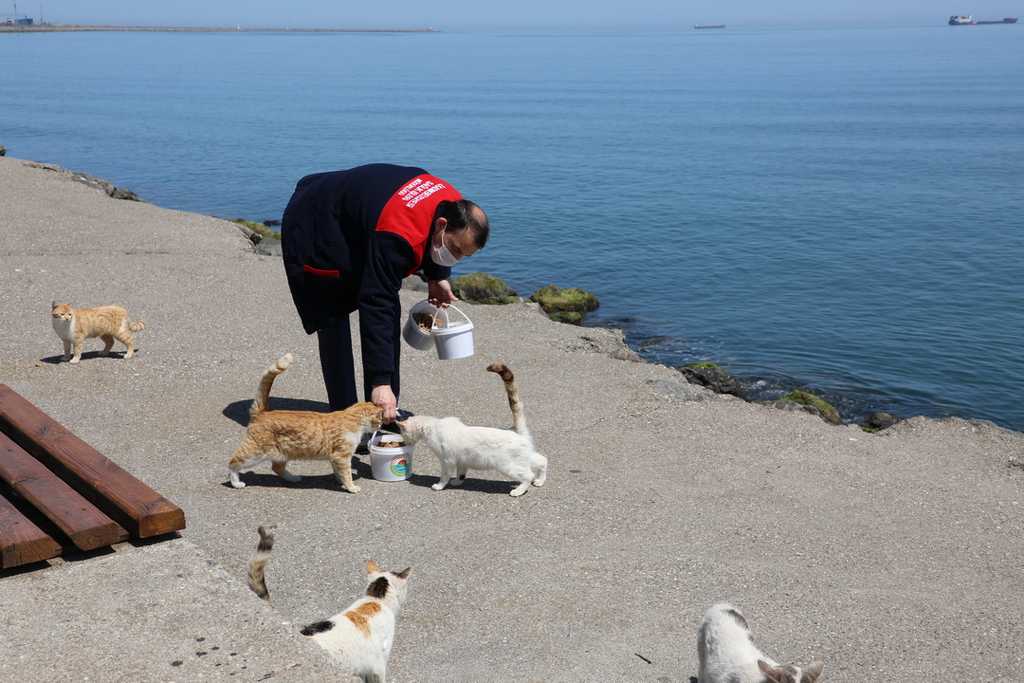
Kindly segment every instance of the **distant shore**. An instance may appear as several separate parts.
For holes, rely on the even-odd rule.
[[[149,26],[90,25],[70,24],[41,24],[28,26],[18,25],[0,25],[0,33],[63,32],[159,32],[182,33],[219,33],[260,32],[319,33],[438,33],[437,29],[429,28],[295,28],[273,27],[195,27]]]

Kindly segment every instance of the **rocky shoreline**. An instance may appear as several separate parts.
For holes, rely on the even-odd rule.
[[[782,410],[807,412],[833,425],[858,424],[865,432],[874,433],[894,426],[900,419],[886,411],[871,411],[858,420],[844,420],[837,408],[823,397],[803,386],[793,386],[777,398],[766,400],[750,396],[739,380],[721,366],[710,360],[675,367],[687,381],[715,392]],[[543,311],[553,320],[569,324],[582,325],[587,314],[599,307],[597,296],[576,288],[563,289],[553,285],[546,285],[530,296],[529,300],[538,303]],[[480,304],[507,304],[522,301],[503,279],[490,274],[476,272],[460,276],[453,281],[453,288],[461,299]],[[631,361],[648,362],[638,350],[628,347]]]

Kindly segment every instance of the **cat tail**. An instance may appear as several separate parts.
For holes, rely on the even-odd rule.
[[[265,576],[265,566],[270,559],[275,537],[265,526],[259,526],[258,531],[260,539],[256,552],[249,564],[248,579],[248,586],[258,597],[269,602],[269,591],[266,585]]]
[[[129,324],[128,328],[130,332],[135,333],[141,331],[145,328],[144,322],[140,320],[141,321],[136,321]]]
[[[496,362],[488,366],[486,370],[498,374],[504,382],[513,419],[513,430],[522,436],[529,438],[531,437],[527,426],[526,421],[514,376],[511,370],[502,362]]]
[[[275,378],[287,370],[293,359],[292,353],[286,353],[265,371],[261,379],[256,397],[250,409],[250,417],[253,418],[264,411],[268,409],[270,391]]]

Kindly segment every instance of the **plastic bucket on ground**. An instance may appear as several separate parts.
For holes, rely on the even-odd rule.
[[[454,306],[448,306],[456,311],[465,319],[461,321],[451,321],[446,309],[439,309],[434,315],[432,333],[439,359],[444,360],[450,360],[468,357],[474,354],[473,322],[463,312]],[[438,316],[444,314],[445,322],[443,327],[438,325]]]
[[[438,309],[426,299],[412,306],[403,328],[403,338],[409,345],[418,350],[424,351],[435,345],[431,332],[423,330],[417,322],[417,318],[424,319],[429,318],[432,326]]]
[[[375,480],[384,481],[403,481],[408,479],[412,472],[412,458],[413,446],[405,444],[403,438],[399,435],[388,433],[376,433],[370,440],[368,447],[371,463],[372,473]],[[382,440],[388,442],[402,442],[400,447],[383,447],[379,445]]]

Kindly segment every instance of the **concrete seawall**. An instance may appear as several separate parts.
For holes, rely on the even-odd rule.
[[[73,680],[76,665],[95,679],[212,680],[229,676],[190,649],[203,630],[253,642],[252,665],[231,679],[321,680],[330,664],[285,630],[334,614],[362,590],[364,561],[415,567],[390,666],[395,681],[475,680],[686,681],[697,672],[695,633],[704,609],[726,599],[743,609],[759,645],[778,660],[825,660],[825,681],[1021,680],[1024,663],[1012,644],[1024,638],[1024,594],[1019,590],[1024,543],[1024,436],[979,421],[911,419],[877,435],[713,394],[687,383],[671,368],[616,359],[624,344],[617,332],[554,324],[532,304],[464,307],[476,324],[477,357],[447,364],[404,347],[402,407],[423,414],[460,416],[466,423],[505,426],[511,422],[501,383],[483,368],[500,357],[516,372],[531,428],[551,467],[547,485],[515,500],[492,473],[473,473],[462,489],[430,490],[440,469],[432,454],[416,451],[412,482],[374,482],[365,466],[358,496],[342,492],[324,463],[299,464],[300,484],[285,484],[264,469],[247,476],[243,491],[226,487],[226,466],[263,368],[287,350],[297,361],[275,385],[274,396],[324,407],[315,340],[302,333],[278,259],[257,255],[237,227],[222,220],[109,198],[104,192],[10,157],[0,161],[0,379],[186,510],[184,539],[0,578],[0,630],[0,670],[0,678],[43,679],[33,661],[61,652],[56,680]],[[52,362],[62,349],[47,316],[51,298],[83,306],[118,302],[146,324],[135,359],[85,357],[79,366]],[[119,602],[182,626],[162,631],[163,647],[154,651],[151,634],[125,619],[100,618],[102,584],[81,580],[90,571],[133,579]],[[275,555],[268,568],[272,610],[244,590],[244,576],[258,524],[277,524]],[[168,578],[147,568],[179,561],[186,567],[179,592],[196,603],[196,621],[162,598],[147,600]],[[97,645],[114,650],[123,654],[86,666]],[[87,637],[62,637],[89,622],[97,624]],[[38,581],[62,597],[49,606]],[[264,648],[280,643],[280,667]],[[152,659],[143,671],[130,668],[140,658]],[[419,295],[403,291],[406,308]]]

